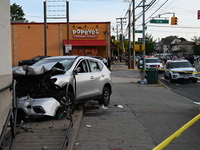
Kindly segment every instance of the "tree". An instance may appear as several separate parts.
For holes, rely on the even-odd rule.
[[[153,40],[153,36],[151,35],[146,34],[146,36],[145,36],[148,40],[146,43],[146,53],[145,51],[146,55],[151,55],[151,54],[156,52],[155,48],[155,44],[156,42],[157,41]]]
[[[25,15],[21,6],[16,4],[17,3],[13,3],[10,7],[10,17],[11,21],[22,20],[26,22],[27,22],[29,21],[25,19],[27,18],[24,18]]]
[[[195,56],[196,55],[200,55],[200,45],[196,43],[199,43],[200,41],[200,37],[195,36],[191,39],[194,43],[193,49],[194,51]]]

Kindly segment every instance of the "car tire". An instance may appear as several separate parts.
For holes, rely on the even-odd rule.
[[[111,92],[109,88],[108,87],[104,87],[103,90],[101,98],[99,101],[99,105],[101,105],[108,106],[110,102],[110,98]]]
[[[169,78],[167,76],[164,71],[164,78],[167,79]]]
[[[66,116],[72,114],[73,114],[75,107],[75,100],[73,94],[70,92],[69,91],[67,98],[66,95],[66,91],[61,91],[59,94],[58,99],[56,99],[60,102],[60,106],[58,110],[57,109],[56,118],[58,119],[64,116]]]
[[[169,78],[170,82],[171,83],[175,83],[175,81],[176,80],[172,79],[171,74]]]
[[[192,79],[193,83],[197,83],[198,79],[193,79],[193,81]]]

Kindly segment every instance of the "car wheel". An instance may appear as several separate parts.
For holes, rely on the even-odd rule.
[[[164,78],[167,79],[169,78],[167,76],[164,72]]]
[[[66,116],[70,114],[73,114],[75,107],[75,102],[73,94],[69,92],[68,95],[69,96],[66,96],[66,92],[64,91],[62,91],[59,93],[58,100],[60,102],[60,106],[58,110],[57,111],[56,118],[58,119],[64,116]]]
[[[193,83],[197,83],[198,79],[193,79],[193,81],[192,79]]]
[[[103,90],[101,99],[99,101],[99,105],[103,105],[102,104],[105,106],[108,106],[110,102],[110,98],[111,92],[109,88],[108,87],[104,87]]]
[[[169,78],[170,82],[171,83],[175,83],[175,81],[176,80],[172,79],[171,74]]]

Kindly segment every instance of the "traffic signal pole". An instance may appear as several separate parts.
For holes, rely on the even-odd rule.
[[[145,45],[145,4],[146,0],[143,0],[143,7],[142,5],[143,9],[143,24],[142,22],[143,30],[143,45]],[[143,82],[145,79],[146,74],[145,69],[146,71],[145,58],[145,49],[143,52],[143,68],[141,72],[141,81]]]

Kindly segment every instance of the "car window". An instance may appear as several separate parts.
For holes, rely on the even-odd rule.
[[[77,72],[80,73],[87,73],[89,69],[88,68],[87,64],[85,60],[83,60],[80,62],[79,63],[77,67],[79,71]]]
[[[145,62],[148,63],[160,63],[160,60],[158,59],[145,59]]]
[[[102,70],[102,67],[101,69],[98,63],[98,62],[91,60],[90,61],[90,65],[92,73],[93,72],[97,72],[101,70]],[[103,68],[103,65],[102,66]]]
[[[36,66],[34,67],[40,66],[47,63],[53,63],[56,62],[54,63],[58,62],[63,63],[61,62],[67,60],[65,59],[67,58],[55,58],[57,59],[53,58],[54,59],[49,58],[51,59],[44,59],[40,60],[31,66]],[[68,60],[72,62],[73,61],[75,60],[73,59],[67,59]]]
[[[70,69],[74,61],[74,60],[69,59],[67,60],[62,61],[59,63],[62,63],[63,67],[64,65],[65,71],[66,71]]]
[[[31,60],[35,60],[36,61],[42,59],[40,57],[36,57]]]
[[[178,68],[191,67],[191,64],[188,62],[175,62],[177,63],[173,62],[175,63],[172,62],[170,67],[173,68]]]

